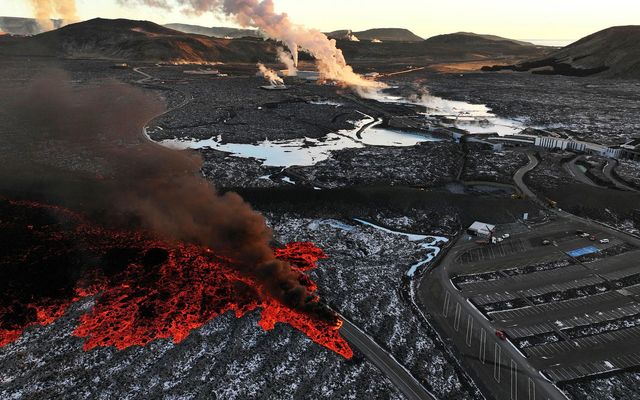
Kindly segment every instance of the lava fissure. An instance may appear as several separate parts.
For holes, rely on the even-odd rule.
[[[61,317],[73,303],[87,297],[96,296],[94,307],[80,317],[79,323],[73,334],[84,339],[84,350],[107,346],[123,349],[133,346],[144,346],[157,339],[170,339],[179,344],[194,330],[222,314],[233,311],[238,318],[261,308],[260,326],[267,331],[273,329],[277,323],[286,323],[304,333],[312,340],[347,358],[352,358],[352,350],[338,332],[340,323],[335,314],[317,317],[317,308],[329,309],[318,301],[316,284],[302,272],[316,268],[317,261],[327,256],[312,243],[292,243],[273,251],[278,261],[289,264],[309,296],[302,300],[313,309],[313,313],[286,305],[250,274],[242,274],[234,261],[200,246],[157,239],[143,232],[106,229],[90,223],[83,217],[63,208],[26,202],[0,200],[0,239],[5,245],[0,252],[0,348],[16,341],[27,327],[51,324]]]

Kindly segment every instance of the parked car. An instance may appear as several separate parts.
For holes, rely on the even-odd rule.
[[[505,332],[501,330],[496,330],[495,334],[497,335],[495,336],[502,340],[506,340],[507,338],[507,336]]]
[[[608,239],[604,239],[600,240],[600,243],[603,244],[609,244],[610,242],[610,240]]]
[[[590,236],[589,240],[592,241],[596,241],[596,237],[594,236]]]

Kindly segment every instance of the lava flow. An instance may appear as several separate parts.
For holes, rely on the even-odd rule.
[[[261,309],[260,326],[267,331],[273,329],[276,323],[286,323],[304,333],[312,340],[349,359],[354,354],[338,331],[341,321],[327,322],[286,306],[269,295],[251,278],[240,274],[231,259],[218,256],[211,251],[198,246],[155,239],[145,233],[107,229],[91,224],[83,217],[63,208],[33,203],[0,200],[0,290],[0,348],[19,338],[27,327],[51,324],[63,315],[72,304],[86,297],[96,296],[94,308],[81,316],[74,335],[85,339],[84,350],[107,346],[123,349],[132,346],[143,346],[156,339],[171,339],[176,343],[183,341],[191,332],[218,316],[231,311],[239,318],[249,312]],[[318,260],[327,256],[312,243],[293,243],[274,250],[276,258],[290,263],[299,272],[315,268]],[[318,287],[302,273],[300,283],[314,293]]]

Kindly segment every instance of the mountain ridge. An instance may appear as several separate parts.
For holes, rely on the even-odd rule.
[[[536,74],[553,75],[586,76],[596,75],[606,77],[640,79],[640,25],[635,25],[611,27],[591,34],[542,58],[533,58],[514,65],[499,65],[482,67],[486,71],[493,71],[510,70],[520,72],[531,72]]]

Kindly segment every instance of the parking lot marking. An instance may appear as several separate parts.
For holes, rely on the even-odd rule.
[[[494,378],[499,384],[501,377],[501,367],[500,369],[501,361],[501,350],[500,346],[496,343],[494,345]]]
[[[511,372],[510,376],[511,386],[511,400],[517,400],[518,398],[518,388],[517,390],[518,382],[517,376],[518,370],[517,363],[515,363],[512,359],[510,363],[511,365]]]
[[[535,381],[534,381],[530,378],[528,378],[528,396],[529,400],[534,400],[536,399],[535,395],[536,389]]]
[[[448,317],[448,312],[450,300],[450,292],[447,291],[445,294],[445,299],[443,307],[443,315],[445,318]]]
[[[461,311],[461,307],[459,303],[456,303],[455,319],[454,324],[454,328],[457,333],[459,331],[460,323]]]
[[[471,315],[467,315],[467,325],[466,338],[466,342],[468,347],[471,347],[472,340],[473,328],[474,321]]]
[[[486,362],[486,332],[484,328],[481,330],[480,339],[480,348],[479,353],[480,351],[479,357],[482,363],[485,364]]]

